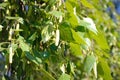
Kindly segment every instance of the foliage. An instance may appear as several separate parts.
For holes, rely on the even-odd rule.
[[[92,80],[97,79],[110,80],[114,79],[116,80],[120,79],[120,73],[119,75],[120,68],[119,64],[120,58],[119,52],[120,44],[120,31],[118,27],[119,23],[115,22],[110,17],[108,12],[104,12],[109,4],[114,12],[114,6],[111,1],[105,0],[104,1],[98,0],[90,0],[92,1],[86,0],[29,0],[4,0],[0,5],[0,49],[2,53],[6,58],[6,64],[5,70],[1,70],[5,75],[0,77],[4,80],[79,80],[88,79]],[[119,21],[119,15],[115,14],[115,15]]]

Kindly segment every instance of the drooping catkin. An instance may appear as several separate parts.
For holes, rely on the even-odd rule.
[[[12,63],[12,59],[13,53],[12,46],[10,44],[9,51],[9,63]]]
[[[58,46],[60,37],[60,33],[58,29],[56,31],[55,43],[56,46]]]

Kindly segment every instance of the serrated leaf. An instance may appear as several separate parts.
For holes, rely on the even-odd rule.
[[[69,12],[73,12],[73,8],[71,4],[70,5],[69,1],[66,1],[65,5],[66,3],[66,7]]]
[[[71,76],[70,78],[70,75],[66,74],[62,74],[58,80],[70,80]]]
[[[85,58],[84,65],[84,69],[83,70],[89,74],[91,71],[93,67],[96,60],[94,55],[89,55]]]
[[[89,30],[95,33],[96,35],[98,31],[97,30],[95,24],[91,18],[82,18],[84,19],[79,21],[80,26],[84,26],[85,27]]]
[[[91,46],[91,42],[89,38],[82,38],[84,39],[86,44],[82,44],[81,47],[86,50],[89,50]]]
[[[65,3],[66,8],[68,12],[74,12],[73,9],[74,7],[78,7],[79,5],[78,3],[77,5],[77,0],[66,0]]]
[[[109,47],[106,39],[104,35],[104,32],[99,31],[97,34],[98,35],[96,35],[91,32],[90,31],[90,36],[95,40],[99,47],[105,50],[105,49],[109,49]]]
[[[71,1],[73,0],[69,1],[66,1],[66,7],[68,12],[67,17],[68,23],[69,21],[74,29],[78,24],[79,20],[78,21],[78,16],[76,14],[76,8],[75,4],[76,6],[75,2],[77,1]],[[74,5],[74,6],[73,7],[73,5]]]
[[[73,28],[74,28],[79,25],[78,20],[78,19],[74,13],[70,13],[69,16],[68,20],[71,24]]]
[[[75,43],[80,44],[85,44],[85,42],[78,32],[75,32],[75,30],[71,29],[73,38],[75,41]]]
[[[71,43],[70,44],[70,50],[73,55],[77,57],[81,56],[82,54],[82,52],[79,44]]]
[[[80,1],[83,5],[83,6],[93,9],[94,7],[94,6],[85,0],[80,0]]]
[[[112,78],[110,68],[107,63],[106,61],[101,58],[100,57],[97,69],[98,73],[98,75],[101,75],[102,76],[104,80],[112,80]]]
[[[63,23],[59,26],[60,32],[60,39],[66,41],[73,41],[74,40],[72,34],[70,27],[68,23],[65,22]]]

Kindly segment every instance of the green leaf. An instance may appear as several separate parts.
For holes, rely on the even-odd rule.
[[[89,55],[85,58],[84,65],[84,69],[83,70],[89,74],[91,71],[93,67],[96,60],[94,55]]]
[[[14,17],[6,16],[6,19],[13,20],[17,20],[19,23],[23,24],[24,20],[23,22],[23,18],[19,17]]]
[[[90,18],[84,18],[84,20],[80,20],[79,22],[80,26],[83,26],[89,30],[95,33],[96,35],[97,33],[98,32],[94,23],[92,19]]]
[[[58,80],[70,80],[71,76],[70,78],[70,75],[66,74],[62,74]]]
[[[41,60],[41,59],[32,55],[32,54],[29,53],[31,52],[25,52],[26,57],[33,62],[38,65],[43,62]]]
[[[70,44],[70,48],[71,52],[74,56],[79,57],[82,55],[82,52],[79,44],[76,44],[71,42]]]
[[[8,48],[6,47],[2,47],[5,45],[9,45],[9,42],[0,42],[0,51],[2,51],[6,49]]]
[[[86,50],[92,49],[90,48],[91,46],[91,42],[89,38],[82,38],[85,40],[86,44],[82,44],[81,47]]]
[[[104,35],[105,35],[104,32],[99,31],[97,35],[96,35],[91,32],[90,31],[90,36],[95,40],[99,47],[105,50],[105,49],[109,49],[109,47],[106,39]]]
[[[56,80],[52,75],[43,68],[38,68],[40,72],[41,72],[43,76],[42,77],[43,80]],[[40,79],[41,79],[41,78],[40,77]]]
[[[80,32],[75,32],[75,30],[71,29],[73,38],[74,38],[75,42],[75,43],[80,44],[85,44],[85,42],[79,33]]]
[[[29,51],[29,44],[28,46],[25,42],[21,41],[20,42],[20,48],[24,51]]]
[[[78,16],[76,14],[76,5],[75,7],[76,3],[75,2],[77,1],[72,0],[74,1],[70,0],[72,1],[68,0],[70,1],[66,1],[66,6],[68,13],[67,15],[66,13],[66,17],[68,21],[68,23],[69,21],[74,29],[77,25],[78,27],[78,21],[79,23]]]
[[[62,23],[59,27],[60,31],[60,39],[66,41],[74,41],[70,27],[70,25],[66,22]]]
[[[67,11],[72,12],[73,12],[73,7],[70,3],[69,1],[66,1],[65,5],[66,3],[66,7]]]
[[[52,10],[54,11],[49,12],[49,13],[58,18],[60,18],[61,15],[62,17],[63,13],[60,11]]]
[[[106,61],[101,58],[100,57],[97,69],[98,73],[98,75],[101,75],[102,76],[104,80],[112,80],[112,78],[110,68],[107,63]]]
[[[28,40],[33,41],[38,37],[37,32],[34,32],[29,38]]]
[[[88,48],[91,47],[91,42],[89,38],[84,38],[84,39],[86,43],[86,45]]]
[[[12,43],[13,52],[16,51],[17,47],[18,49],[18,44]]]
[[[20,37],[17,39],[18,44],[19,42],[19,47],[21,48],[23,52],[25,51],[29,51],[30,49],[29,45],[25,42],[25,40],[22,36],[18,36]]]
[[[49,1],[49,5],[52,6],[53,6],[54,3],[55,5],[56,0],[47,0]]]
[[[48,51],[40,52],[36,50],[33,50],[34,56],[37,58],[35,59],[39,58],[43,60],[45,60],[49,58],[50,57],[50,53]]]
[[[9,4],[4,2],[2,3],[0,3],[0,8],[4,8]]]
[[[67,73],[70,74],[70,73],[75,74],[74,70],[75,71],[74,69],[75,67],[74,63],[73,63],[69,61],[68,60],[67,69]]]
[[[84,32],[86,31],[86,28],[83,26],[80,25],[75,27],[75,31]]]
[[[73,28],[74,28],[79,25],[77,15],[73,14],[75,13],[70,13],[68,16],[68,20],[71,24]]]
[[[46,60],[48,58],[49,58],[50,55],[49,52],[45,51],[43,52],[42,52],[40,56],[41,56],[41,59]]]
[[[83,5],[84,6],[88,8],[94,9],[93,8],[95,7],[86,0],[80,0],[80,1]]]
[[[76,3],[79,1],[75,0],[66,0],[65,2],[65,6],[67,10],[67,11],[71,13],[72,12],[74,12],[73,8],[76,7],[78,7],[80,5]]]
[[[50,27],[52,26],[48,26],[44,27],[41,33],[43,43],[47,42],[48,41],[49,41],[52,36],[52,31],[54,30]]]

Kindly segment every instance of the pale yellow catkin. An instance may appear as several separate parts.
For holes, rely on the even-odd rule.
[[[55,43],[56,46],[58,46],[60,37],[60,33],[58,29],[56,31]]]
[[[93,68],[94,74],[97,79],[97,63],[95,61]]]
[[[9,53],[9,63],[12,63],[12,54],[13,56],[12,46],[10,44]]]

